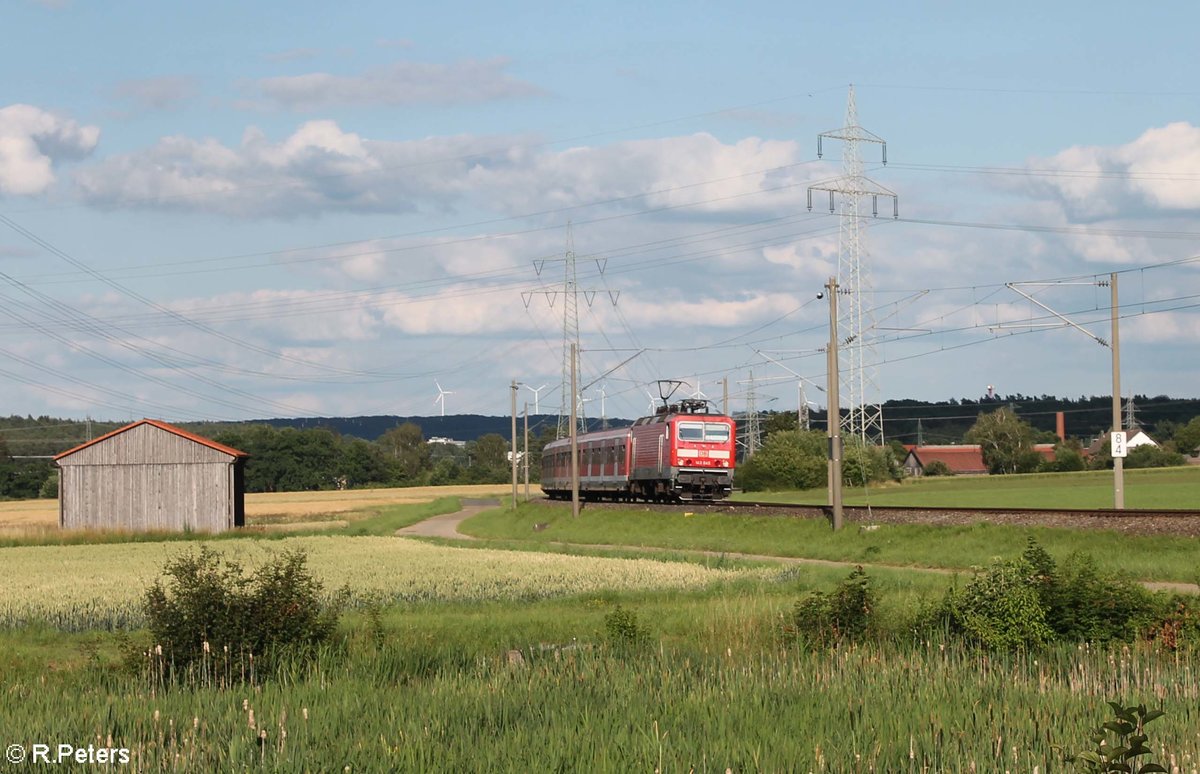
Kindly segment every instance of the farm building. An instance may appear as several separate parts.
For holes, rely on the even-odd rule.
[[[55,456],[59,469],[59,522],[63,529],[110,529],[134,531],[185,531],[220,532],[244,524],[244,453],[162,422],[145,418]]]
[[[925,467],[935,461],[943,462],[951,473],[957,475],[981,475],[989,473],[984,461],[981,446],[972,444],[960,445],[931,445],[907,447],[908,453],[902,465],[908,476],[924,476]],[[1050,462],[1055,459],[1054,444],[1034,444],[1032,448]]]

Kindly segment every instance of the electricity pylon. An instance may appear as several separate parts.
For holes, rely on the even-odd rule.
[[[846,378],[840,380],[847,412],[842,422],[847,436],[858,437],[867,443],[882,444],[884,439],[882,409],[880,405],[875,346],[878,337],[874,315],[874,297],[863,220],[866,202],[870,200],[872,216],[878,216],[879,197],[892,199],[894,217],[898,217],[898,200],[895,193],[866,177],[859,143],[875,143],[882,147],[882,163],[887,164],[886,141],[859,125],[853,85],[850,86],[844,127],[818,135],[818,157],[822,156],[822,141],[826,138],[843,141],[843,173],[840,178],[811,185],[808,190],[808,209],[812,210],[812,191],[828,192],[830,213],[840,210],[839,251],[837,283],[843,296],[838,321],[843,346],[839,347],[838,370],[846,372]]]
[[[545,295],[552,309],[559,294],[563,296],[562,376],[556,438],[566,437],[569,433],[572,409],[578,408],[578,432],[586,432],[587,424],[579,394],[572,397],[570,373],[572,368],[572,346],[576,352],[581,352],[578,313],[578,297],[582,294],[587,305],[592,306],[597,290],[579,288],[576,273],[576,257],[573,247],[572,226],[567,222],[567,247],[563,258],[533,261],[537,276],[541,276],[546,263],[562,261],[564,265],[564,283],[561,290],[548,287],[523,293],[523,299],[527,309],[534,292]],[[603,275],[606,265],[606,260],[594,258],[599,274]],[[616,306],[620,291],[607,291],[612,304]]]

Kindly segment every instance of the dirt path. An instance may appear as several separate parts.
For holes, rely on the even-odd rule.
[[[941,568],[934,568],[796,557],[701,550],[607,544],[576,543],[556,541],[546,544],[555,547],[637,552],[669,552],[698,556],[778,563],[793,565],[815,565],[833,567],[851,568],[856,567],[890,569],[942,574],[968,574],[969,570]],[[478,540],[474,537],[458,532],[458,526],[467,519],[485,510],[499,506],[499,500],[462,500],[463,508],[457,512],[440,515],[399,530],[395,534],[399,536],[416,536],[468,540]],[[1200,595],[1200,585],[1189,583],[1143,581],[1142,585],[1151,590]]]
[[[469,540],[476,540],[476,538],[458,532],[458,526],[467,519],[485,510],[500,506],[499,500],[489,499],[461,499],[462,508],[457,512],[439,515],[396,531],[396,536],[414,536]]]

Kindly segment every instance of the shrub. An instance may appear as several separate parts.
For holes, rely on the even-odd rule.
[[[1123,466],[1128,469],[1179,466],[1186,463],[1184,455],[1174,451],[1147,444],[1136,447],[1129,451]]]
[[[273,556],[251,576],[244,575],[241,567],[204,545],[197,553],[187,552],[168,561],[164,568],[166,586],[160,578],[147,591],[142,602],[157,654],[162,653],[164,675],[190,673],[195,665],[209,664],[215,659],[248,658],[260,676],[265,675],[284,657],[307,658],[334,636],[344,594],[327,603],[322,597],[322,587],[308,571],[306,553],[295,549]]]
[[[1031,568],[1031,580],[1056,639],[1071,642],[1090,642],[1129,641],[1148,628],[1152,619],[1164,617],[1156,614],[1158,606],[1153,594],[1124,575],[1100,573],[1092,556],[1076,553],[1068,556],[1060,568],[1043,548],[1030,538],[1023,559]]]
[[[826,462],[823,435],[815,432],[779,431],[769,436],[763,448],[739,466],[736,475],[736,484],[745,491],[780,490],[802,490],[823,486],[826,482]]]
[[[941,617],[949,630],[986,647],[1001,650],[1025,649],[1039,646],[1053,639],[1054,633],[1046,621],[1046,611],[1041,602],[1033,568],[1026,560],[995,561],[988,569],[979,572],[961,589],[953,588],[948,591],[941,609]]]
[[[604,623],[610,646],[620,650],[626,650],[638,647],[646,643],[649,638],[649,632],[640,622],[635,611],[625,609],[619,604],[605,616]]]
[[[943,460],[934,460],[923,467],[923,475],[928,476],[951,476],[955,474],[950,467]]]
[[[799,635],[816,644],[829,644],[844,640],[855,641],[862,639],[870,629],[877,596],[864,569],[860,565],[829,595],[815,590],[794,606],[791,622],[785,629],[785,633],[792,636]]]

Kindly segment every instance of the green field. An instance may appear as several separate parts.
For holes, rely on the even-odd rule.
[[[1141,580],[1197,580],[1195,539],[981,525],[942,528],[909,524],[833,533],[824,519],[752,518],[589,507],[575,520],[567,506],[532,503],[480,513],[462,527],[481,540],[450,544],[393,537],[394,529],[451,507],[445,503],[387,508],[320,536],[227,536],[210,544],[252,565],[282,547],[302,547],[326,589],[348,585],[356,605],[341,623],[337,640],[311,665],[286,667],[278,678],[250,685],[158,684],[139,667],[152,649],[136,601],[166,559],[192,547],[182,540],[0,546],[0,742],[128,747],[135,771],[601,771],[938,772],[1063,771],[1062,752],[1086,748],[1089,730],[1107,719],[1105,699],[1147,703],[1168,712],[1148,730],[1158,760],[1194,773],[1200,763],[1200,650],[1149,643],[1110,646],[1060,645],[1025,653],[983,652],[936,631],[912,628],[920,612],[993,558],[1018,556],[1032,535],[1058,559],[1076,550],[1093,554],[1102,569],[1123,569]],[[879,632],[861,643],[822,648],[785,638],[783,623],[808,592],[832,590],[849,572],[849,566],[736,560],[734,552],[863,563],[879,596],[873,614]],[[643,636],[634,643],[616,639],[607,618],[619,606],[633,615]],[[1045,477],[1009,478],[1034,490]],[[975,485],[963,478],[929,484]]]
[[[849,505],[957,507],[1074,508],[1112,508],[1114,500],[1112,471],[1086,471],[1075,473],[1054,473],[996,476],[930,477],[906,480],[901,483],[864,488],[847,487],[844,491],[844,502]],[[1200,466],[1192,465],[1185,467],[1129,470],[1124,473],[1126,508],[1200,510]],[[823,504],[827,502],[827,490],[823,488],[798,492],[759,492],[734,494],[737,500]]]

